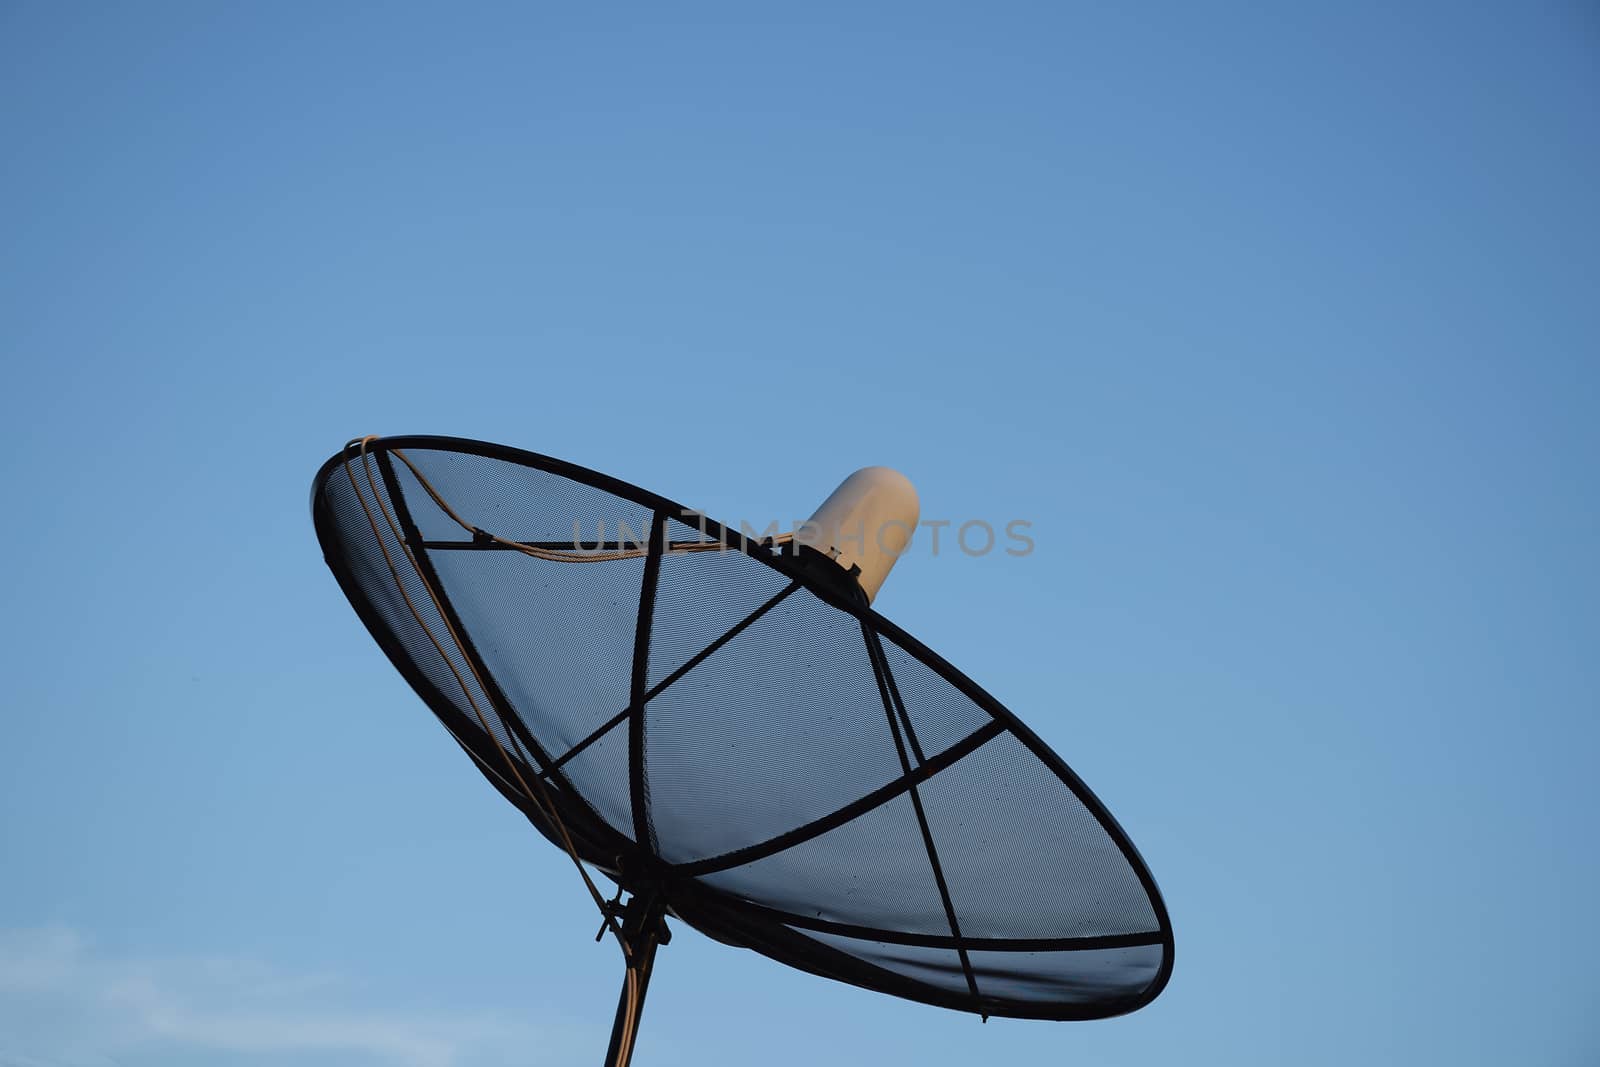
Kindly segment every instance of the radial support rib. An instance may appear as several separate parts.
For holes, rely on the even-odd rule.
[[[902,776],[852,802],[789,831],[739,849],[672,867],[673,873],[688,876],[699,876],[747,864],[793,847],[830,831],[884,804],[961,759],[1005,731],[1003,723],[993,720]]]
[[[987,1019],[968,954],[963,942],[958,920],[918,790],[913,783],[908,791],[928,855],[932,871],[948,921],[969,991],[981,1014]],[[907,780],[912,775],[912,768],[897,716],[896,700],[891,697],[892,679],[876,633],[863,621],[862,630],[898,756]],[[911,725],[908,718],[905,723],[908,732]]]
[[[631,673],[629,732],[629,778],[635,843],[652,856],[656,852],[647,809],[648,797],[645,778],[644,757],[644,725],[645,692],[648,672],[650,639],[659,574],[665,541],[666,515],[657,511],[653,519],[641,586]]]
[[[644,693],[642,702],[647,704],[667,688],[755,622],[801,586],[796,582],[791,582],[738,623],[709,644]],[[592,745],[612,729],[629,718],[634,706],[631,701],[629,705],[604,722],[554,761],[551,769],[558,769]]]

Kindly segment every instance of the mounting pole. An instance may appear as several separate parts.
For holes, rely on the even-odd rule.
[[[621,917],[622,932],[629,951],[628,970],[633,977],[634,994],[630,1001],[629,982],[625,980],[620,996],[610,1042],[604,1063],[606,1067],[629,1067],[657,946],[670,942],[670,931],[665,922],[665,904],[655,892],[645,891],[633,895],[623,909]]]

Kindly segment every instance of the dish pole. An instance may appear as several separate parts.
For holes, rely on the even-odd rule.
[[[604,1063],[605,1067],[629,1067],[657,946],[670,942],[670,931],[665,922],[665,903],[654,891],[634,894],[622,909],[621,922],[623,936],[628,946],[627,975],[620,995],[610,1042]]]

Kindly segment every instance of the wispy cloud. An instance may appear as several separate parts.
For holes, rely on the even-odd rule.
[[[101,1067],[140,1062],[163,1062],[163,1056],[183,1051],[213,1062],[235,1058],[255,1064],[275,1060],[299,1064],[315,1058],[396,1067],[460,1067],[509,1062],[572,1062],[574,1049],[592,1044],[594,1036],[573,1034],[564,1026],[538,1026],[464,1012],[432,1015],[366,1010],[352,1006],[349,987],[332,976],[287,974],[250,961],[225,959],[133,959],[102,952],[80,933],[64,926],[0,931],[0,1067]]]

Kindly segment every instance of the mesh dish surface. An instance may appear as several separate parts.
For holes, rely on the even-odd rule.
[[[791,555],[745,538],[666,499],[578,466],[506,447],[445,437],[390,437],[332,456],[313,484],[313,516],[326,561],[373,637],[487,778],[549,838],[555,831],[515,785],[517,776],[542,775],[582,857],[617,881],[658,888],[676,917],[710,935],[819,975],[938,1006],[993,1016],[1080,1020],[1128,1013],[1156,998],[1171,973],[1174,940],[1165,906],[1144,861],[1102,804],[1056,754],[985,691],[857,598],[817,579]],[[495,536],[569,552],[604,541],[648,546],[642,554],[600,561],[537,558],[465,531],[436,504],[397,450],[465,521]],[[435,639],[454,628],[465,651]],[[379,516],[388,508],[405,545]],[[409,547],[423,576],[404,562]]]

